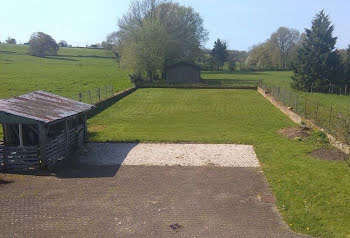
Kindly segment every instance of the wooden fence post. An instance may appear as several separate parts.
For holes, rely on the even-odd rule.
[[[332,113],[333,109],[331,105],[330,111],[329,124],[329,131],[331,131],[331,127]]]
[[[307,118],[307,96],[306,94],[305,102],[304,113],[304,117]]]
[[[92,99],[90,90],[88,91],[90,102],[91,105],[92,103]]]
[[[79,99],[79,102],[83,101],[82,100],[82,93],[80,91],[78,95]]]
[[[345,92],[344,95],[347,95],[347,89],[348,85],[346,84],[345,88]]]
[[[98,94],[98,101],[101,101],[100,93],[100,89],[99,87],[97,92]]]

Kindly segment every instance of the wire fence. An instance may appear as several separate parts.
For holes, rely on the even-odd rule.
[[[323,128],[325,131],[334,136],[339,140],[344,142],[348,144],[350,143],[350,110],[346,111],[341,111],[337,108],[331,105],[326,106],[320,103],[320,100],[316,97],[312,97],[312,93],[302,93],[288,89],[279,86],[269,85],[265,84],[261,79],[258,84],[265,92],[265,93],[269,94],[276,100],[288,107],[288,108],[304,118],[310,120],[319,127]],[[347,89],[343,91],[346,93]]]
[[[72,96],[71,98],[78,101],[90,104],[95,104],[114,95],[114,89],[113,85],[106,85],[103,87],[96,88],[91,90],[81,91]]]

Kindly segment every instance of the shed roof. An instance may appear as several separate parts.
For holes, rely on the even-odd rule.
[[[0,100],[0,112],[4,112],[10,114],[22,117],[31,119],[42,122],[47,123],[62,119],[87,111],[93,107],[93,105],[87,104],[73,100],[63,97],[44,91],[40,90],[23,95],[8,99]]]
[[[192,63],[184,62],[181,62],[167,66],[167,68],[171,68],[179,66],[189,66],[200,70],[201,69],[200,66],[197,65]]]

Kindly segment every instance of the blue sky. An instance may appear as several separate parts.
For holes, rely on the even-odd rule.
[[[247,50],[253,45],[265,40],[280,26],[295,28],[301,31],[310,27],[312,19],[317,12],[323,9],[329,14],[335,27],[334,35],[338,37],[337,48],[346,48],[350,43],[350,0],[245,0],[177,0],[182,4],[191,6],[200,13],[204,20],[205,27],[209,32],[209,39],[205,46],[212,47],[213,43],[218,37],[227,41],[230,49]],[[108,33],[117,30],[117,21],[128,9],[131,0],[23,0],[0,0],[0,41],[4,41],[9,36],[13,37],[23,43],[28,40],[32,32],[41,31],[51,35],[56,41],[66,40],[69,44],[83,46],[103,41]]]

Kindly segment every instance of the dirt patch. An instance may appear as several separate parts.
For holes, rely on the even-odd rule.
[[[285,128],[278,130],[278,133],[282,135],[287,138],[292,139],[298,139],[298,138],[302,139],[306,138],[310,136],[310,132],[309,128],[303,127],[293,127],[291,128]]]
[[[324,147],[324,148],[317,149],[311,152],[311,155],[314,157],[319,158],[317,159],[336,161],[343,161],[347,159],[348,157],[348,155],[347,155],[341,151],[335,148],[328,147]]]

